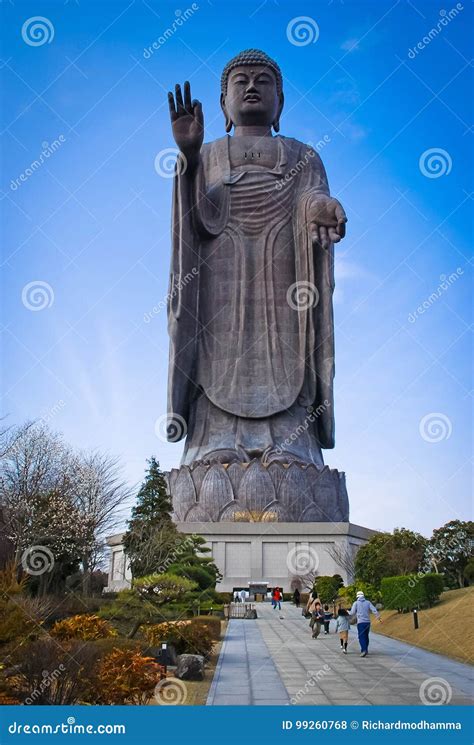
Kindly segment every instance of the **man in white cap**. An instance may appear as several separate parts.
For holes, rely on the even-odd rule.
[[[361,657],[366,657],[368,653],[370,624],[370,614],[373,613],[380,622],[382,620],[377,610],[371,602],[366,599],[362,591],[358,591],[356,594],[356,600],[353,604],[350,612],[351,616],[356,615],[357,619],[357,623],[358,637],[361,650]]]

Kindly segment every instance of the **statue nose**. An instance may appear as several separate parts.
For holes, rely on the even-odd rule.
[[[257,91],[255,84],[252,82],[250,82],[246,89],[246,93],[258,92]]]

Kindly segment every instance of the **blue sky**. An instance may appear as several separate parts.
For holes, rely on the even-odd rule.
[[[284,2],[157,2],[39,1],[3,3],[2,221],[3,409],[12,423],[43,416],[77,448],[99,448],[122,456],[127,477],[133,483],[141,479],[146,458],[154,452],[165,469],[178,465],[183,444],[166,444],[155,435],[155,421],[165,413],[168,345],[164,310],[144,319],[167,295],[171,180],[156,173],[155,157],[172,146],[165,91],[188,78],[194,95],[203,102],[207,141],[223,135],[224,124],[219,105],[219,77],[227,60],[243,48],[259,47],[278,60],[283,72],[286,101],[280,133],[306,141],[330,140],[321,151],[334,195],[343,203],[349,218],[347,238],[336,249],[336,449],[325,452],[326,463],[347,473],[352,522],[383,530],[403,525],[428,534],[445,521],[470,515],[471,383],[469,338],[472,228],[472,130],[471,3],[358,1]],[[46,43],[32,44],[27,21],[37,16],[46,19]],[[152,47],[187,9],[193,10],[157,50]],[[310,37],[291,36],[299,17],[306,17]],[[54,151],[34,171],[26,171],[46,147]],[[42,311],[28,308],[44,298]]]

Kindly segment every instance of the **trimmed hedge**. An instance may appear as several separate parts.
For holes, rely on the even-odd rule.
[[[440,574],[424,574],[420,573],[416,574],[382,578],[381,584],[382,598],[384,607],[390,609],[395,609],[408,610],[419,607],[431,607],[443,591],[444,585],[444,577]]]

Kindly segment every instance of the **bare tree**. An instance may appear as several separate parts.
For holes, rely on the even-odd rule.
[[[348,579],[348,583],[352,583],[354,581],[355,569],[355,555],[353,551],[349,546],[335,544],[326,550],[330,557],[334,560],[338,567],[342,569],[346,572]]]
[[[84,544],[81,560],[83,571],[83,590],[85,594],[89,594],[91,575],[98,566],[103,555],[106,536],[114,530],[123,514],[122,509],[127,501],[132,497],[133,490],[123,478],[119,459],[112,456],[95,451],[87,453],[82,453],[77,457],[75,469],[74,502],[84,520],[87,527],[87,539]]]

